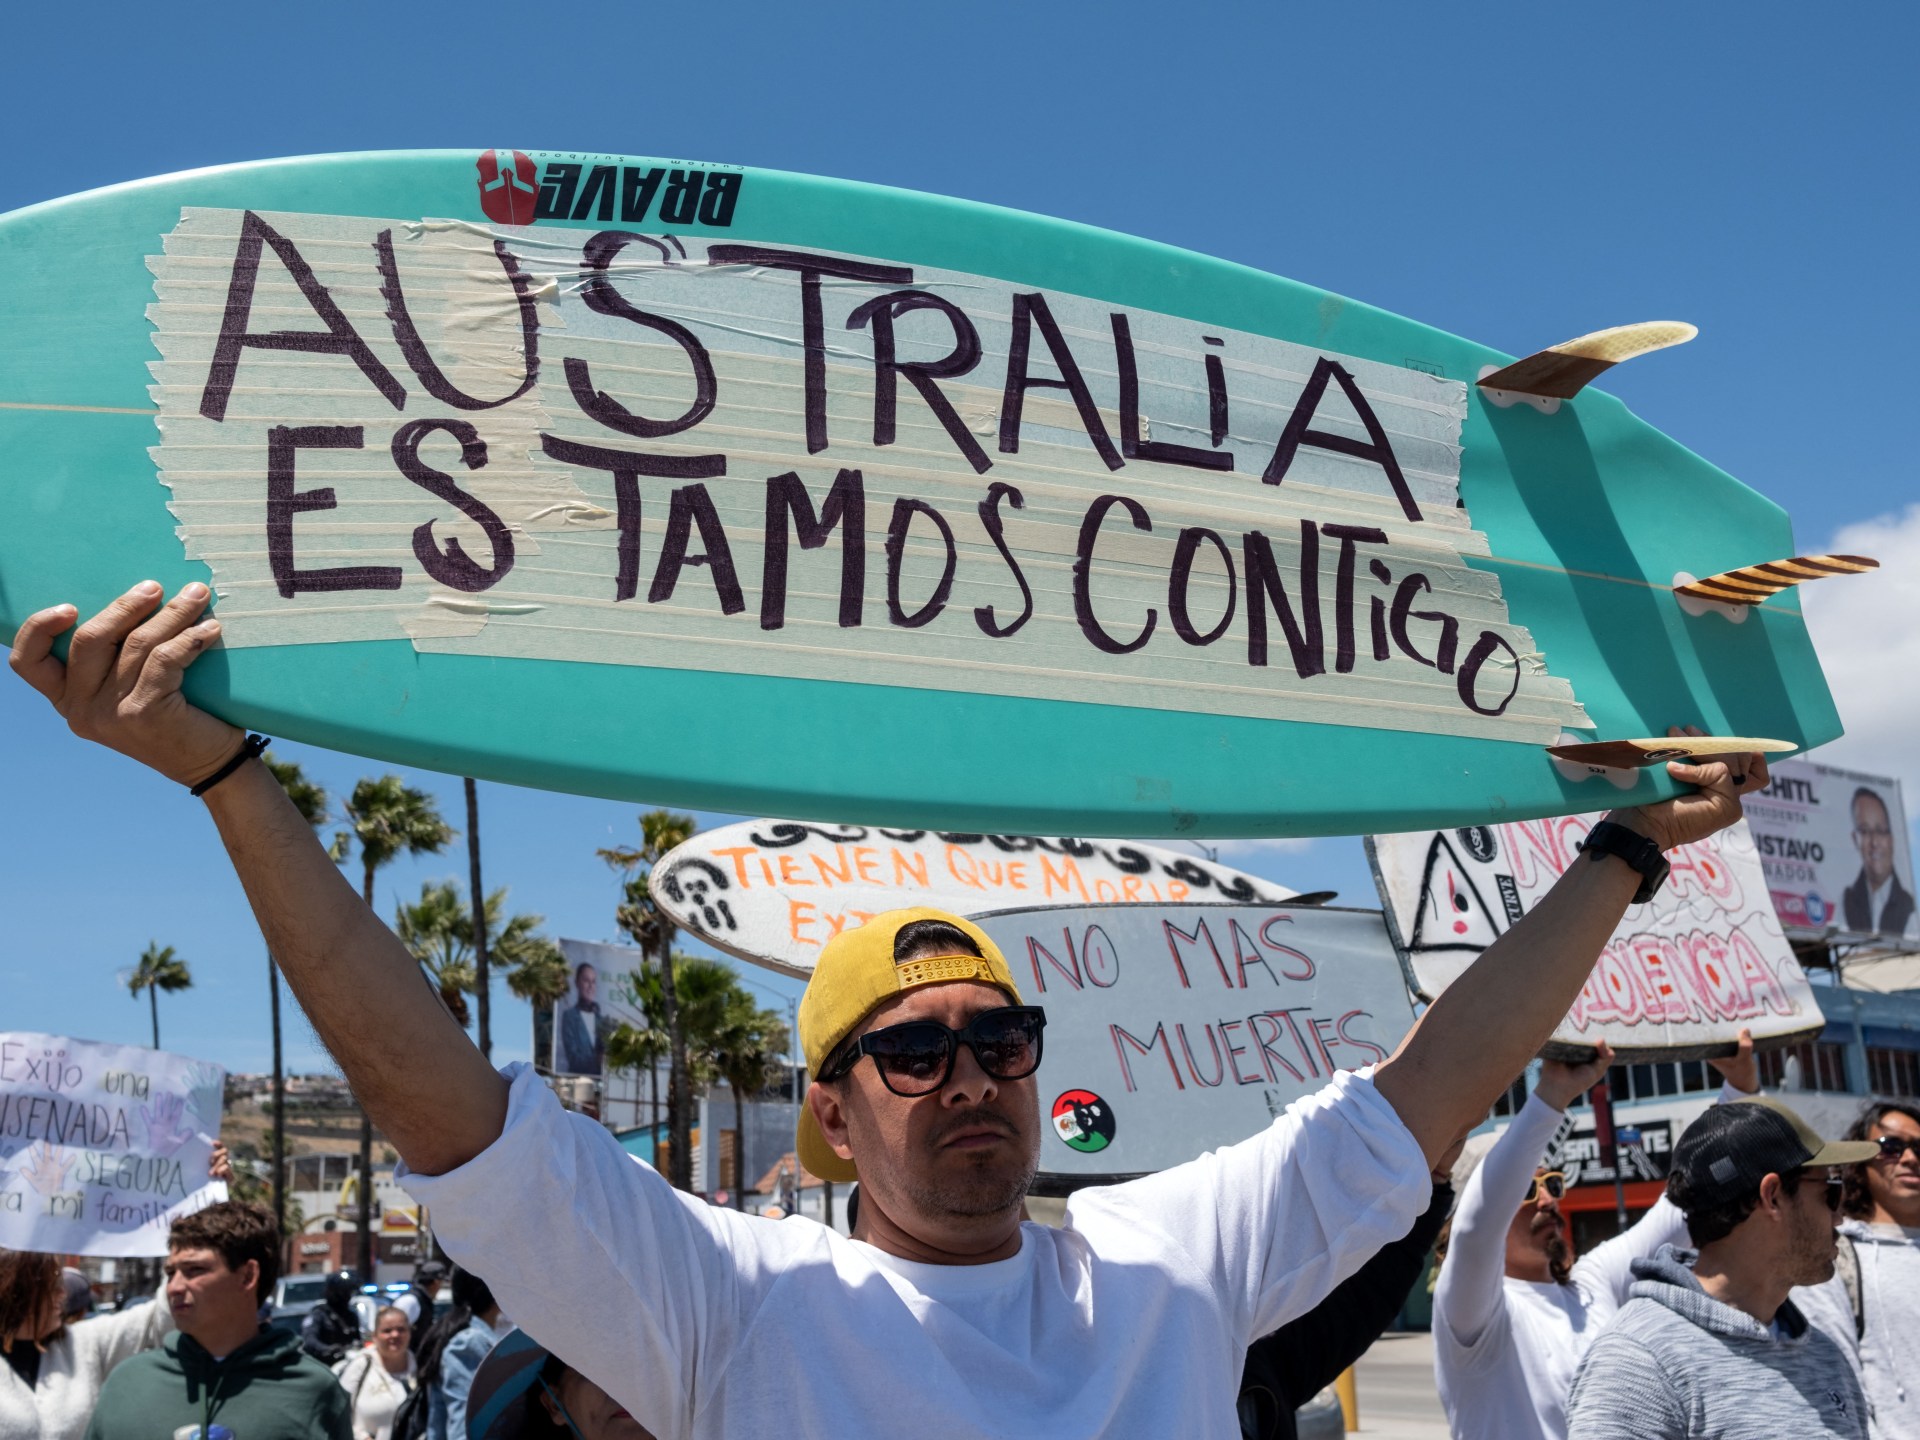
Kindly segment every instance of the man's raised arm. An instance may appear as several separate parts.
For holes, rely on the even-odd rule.
[[[1577,860],[1542,900],[1463,972],[1420,1018],[1393,1055],[1376,1069],[1375,1084],[1416,1137],[1431,1162],[1460,1132],[1484,1118],[1495,1099],[1543,1045],[1570,1008],[1640,884],[1642,876],[1619,857]],[[1669,764],[1671,776],[1698,789],[1655,805],[1616,812],[1608,818],[1655,841],[1663,851],[1704,838],[1741,818],[1741,796],[1767,785],[1767,768],[1761,755],[1744,755],[1701,766]]]
[[[507,1087],[430,990],[415,960],[354,892],[264,765],[250,760],[205,793],[205,799],[277,963],[358,1098],[410,1167],[428,1175],[453,1168],[485,1149],[502,1132]],[[200,618],[209,597],[205,585],[191,584],[162,608],[160,586],[149,582],[128,592],[77,629],[65,663],[52,654],[55,640],[76,623],[74,606],[57,606],[28,617],[15,636],[10,666],[51,702],[76,734],[113,748],[188,787],[214,775],[241,750],[243,732],[188,704],[179,691],[184,669],[219,637],[218,620]]]

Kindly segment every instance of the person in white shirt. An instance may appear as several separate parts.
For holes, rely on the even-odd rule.
[[[1823,1285],[1795,1290],[1791,1297],[1813,1323],[1832,1336],[1859,1371],[1869,1404],[1872,1440],[1920,1440],[1920,1103],[1892,1100],[1871,1102],[1844,1138],[1850,1141],[1871,1141],[1880,1148],[1878,1157],[1848,1170],[1835,1276]]]
[[[1436,1384],[1453,1433],[1482,1440],[1564,1440],[1567,1430],[1566,1404],[1580,1361],[1593,1337],[1627,1299],[1633,1259],[1648,1256],[1684,1235],[1684,1216],[1663,1196],[1633,1227],[1576,1261],[1559,1204],[1565,1176],[1539,1168],[1569,1105],[1598,1082],[1612,1062],[1612,1049],[1602,1040],[1592,1061],[1582,1064],[1544,1061],[1534,1092],[1462,1187],[1435,1291],[1433,1327]],[[1735,1057],[1711,1062],[1727,1082],[1721,1098],[1756,1092],[1759,1088],[1750,1032],[1742,1029]]]
[[[396,1305],[382,1308],[375,1317],[372,1341],[332,1368],[352,1400],[352,1428],[358,1440],[389,1440],[396,1411],[415,1386],[415,1361],[409,1347],[411,1326],[407,1314]]]
[[[0,1439],[81,1440],[107,1377],[127,1358],[158,1346],[175,1328],[172,1311],[162,1292],[116,1312],[78,1319],[63,1314],[65,1285],[57,1256],[0,1249],[0,1365]],[[210,1154],[209,1176],[224,1185],[234,1178],[226,1145],[216,1141]]]
[[[800,1161],[861,1182],[860,1232],[850,1240],[813,1224],[752,1218],[675,1191],[586,1117],[568,1114],[529,1067],[496,1073],[421,979],[418,965],[339,873],[257,755],[259,744],[182,698],[183,670],[219,637],[198,582],[167,603],[148,581],[79,627],[64,662],[52,645],[78,618],[71,605],[42,610],[19,627],[10,663],[81,735],[122,751],[203,795],[283,973],[369,1113],[402,1155],[406,1183],[455,1260],[483,1271],[512,1315],[658,1436],[882,1434],[931,1423],[946,1440],[1008,1435],[1229,1434],[1247,1342],[1306,1312],[1428,1205],[1430,1165],[1479,1118],[1565,1014],[1630,901],[1648,898],[1666,872],[1661,853],[1738,820],[1741,796],[1767,783],[1758,755],[1670,768],[1685,792],[1594,827],[1587,856],[1427,1009],[1392,1056],[1295,1104],[1259,1136],[1149,1178],[1075,1195],[1058,1230],[1020,1219],[1038,1154],[1040,1031],[991,940],[959,917],[895,912],[844,932],[824,947],[799,1015],[812,1084],[801,1114]]]

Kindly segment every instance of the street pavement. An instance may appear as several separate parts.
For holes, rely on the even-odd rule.
[[[1432,1336],[1425,1332],[1390,1332],[1382,1336],[1358,1363],[1356,1381],[1360,1426],[1357,1434],[1389,1440],[1447,1440],[1449,1434],[1435,1387]]]

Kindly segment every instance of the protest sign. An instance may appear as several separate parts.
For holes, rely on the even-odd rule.
[[[1671,877],[1648,905],[1631,907],[1607,944],[1578,999],[1549,1042],[1547,1054],[1585,1055],[1603,1037],[1625,1058],[1687,1058],[1730,1053],[1739,1027],[1749,1027],[1762,1048],[1787,1044],[1823,1028],[1821,1013],[1772,907],[1752,834],[1744,823],[1669,853]],[[1580,855],[1578,846],[1601,816],[1589,815],[1370,837],[1366,841],[1394,938],[1406,957],[1417,988],[1427,999],[1436,996],[1497,938],[1520,919]]]
[[[35,501],[0,530],[0,635],[52,595],[94,608],[112,575],[211,582],[222,619],[220,668],[192,671],[187,694],[237,725],[412,765],[456,755],[469,776],[694,808],[1024,833],[1311,837],[1585,808],[1535,746],[1659,734],[1679,714],[1719,734],[1819,744],[1841,729],[1795,606],[1742,626],[1669,588],[1794,549],[1784,514],[1604,395],[1567,387],[1690,326],[1632,326],[1514,357],[1276,275],[1059,220],[904,190],[670,158],[496,149],[314,157],[198,170],[39,204],[0,220],[0,305],[10,322],[0,434]],[[1674,494],[1711,507],[1712,527],[1673,525]],[[1628,778],[1643,801],[1677,785],[1656,766]],[[1614,682],[1629,647],[1637,682]]]
[[[165,1255],[170,1221],[228,1197],[225,1185],[207,1178],[212,1144],[219,1138],[225,1073],[218,1066],[167,1052],[39,1033],[0,1031],[0,1246],[17,1250],[103,1256]]]
[[[887,910],[924,905],[966,915],[1018,905],[1300,900],[1291,889],[1206,860],[1137,842],[820,825],[761,819],[700,834],[669,853],[654,871],[653,897],[677,925],[729,954],[799,976],[810,975],[822,945],[835,934]]]
[[[975,919],[1002,950],[1026,1002],[1046,1009],[1044,1059],[1038,1074],[1043,1130],[1040,1171],[1063,1188],[1095,1179],[1159,1171],[1256,1134],[1295,1100],[1326,1085],[1336,1070],[1355,1070],[1386,1058],[1413,1022],[1403,972],[1378,912],[1262,903],[1048,906],[984,914]]]
[[[1745,802],[1776,912],[1790,929],[1817,932],[1832,930],[1894,942],[1920,940],[1920,917],[1916,917],[1908,828],[1899,781],[1803,761],[1774,762],[1769,787]]]

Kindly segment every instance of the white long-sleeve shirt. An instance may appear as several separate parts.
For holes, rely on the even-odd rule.
[[[1535,1094],[1513,1120],[1462,1189],[1435,1295],[1433,1322],[1436,1381],[1454,1435],[1484,1440],[1566,1440],[1566,1401],[1588,1344],[1627,1300],[1633,1259],[1651,1256],[1664,1244],[1685,1242],[1685,1217],[1663,1195],[1634,1226],[1576,1261],[1568,1285],[1512,1279],[1505,1275],[1507,1231],[1564,1115]],[[1722,1100],[1741,1093],[1723,1087]]]
[[[516,1065],[504,1134],[475,1160],[438,1177],[402,1173],[410,1194],[433,1211],[437,1235],[452,1257],[487,1280],[500,1304],[534,1337],[604,1389],[661,1439],[761,1434],[893,1436],[905,1425],[954,1440],[1043,1435],[1053,1440],[1112,1435],[1237,1435],[1235,1401],[1246,1344],[1311,1308],[1383,1244],[1405,1233],[1432,1197],[1428,1166],[1415,1139],[1364,1073],[1341,1075],[1254,1138],[1150,1178],[1075,1195],[1060,1229],[1024,1224],[1017,1256],[987,1265],[945,1266],[907,1262],[806,1220],[750,1217],[673,1190],[589,1119],[565,1113],[530,1068]]]
[[[36,1384],[30,1389],[5,1361],[0,1361],[0,1436],[8,1440],[81,1440],[108,1374],[129,1356],[158,1345],[174,1328],[170,1309],[162,1295],[124,1310],[69,1324],[47,1347],[41,1357]]]

